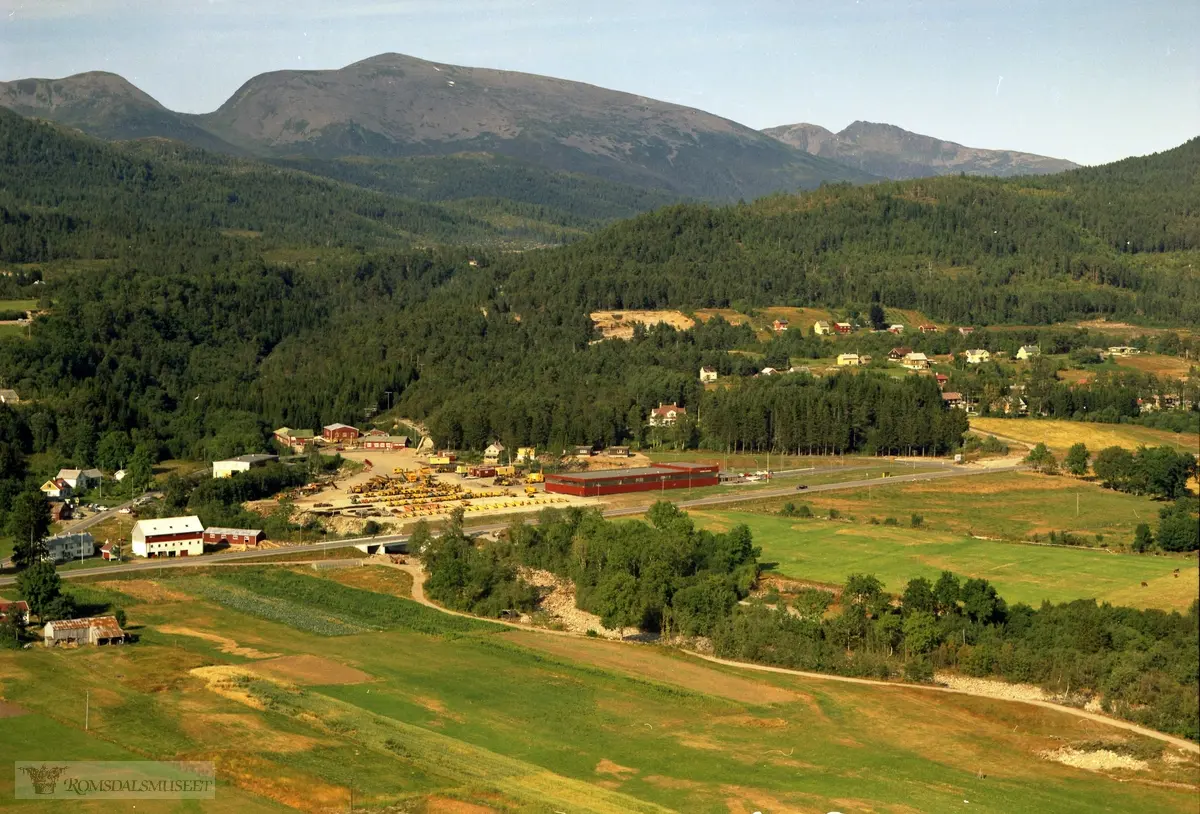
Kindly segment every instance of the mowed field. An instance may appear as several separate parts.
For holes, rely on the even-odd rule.
[[[1040,755],[1069,744],[1148,743],[1128,733],[1050,710],[1000,701],[738,671],[653,647],[515,631],[443,615],[391,595],[405,584],[361,570],[334,573],[380,590],[373,594],[300,569],[134,580],[78,589],[84,601],[121,603],[141,641],[123,648],[0,652],[0,693],[14,717],[0,717],[0,759],[116,758],[212,759],[218,762],[218,801],[191,808],[138,800],[138,811],[342,811],[355,808],[475,814],[492,811],[549,812],[897,812],[966,810],[988,812],[1195,811],[1195,758],[1154,759],[1147,771],[1092,772],[1057,764]],[[40,811],[45,805],[11,800],[12,775],[0,773],[0,795],[12,811]],[[91,731],[82,732],[84,690],[91,693]]]
[[[1100,535],[1112,546],[1131,542],[1138,523],[1154,523],[1161,504],[1149,498],[1105,489],[1093,481],[1021,471],[980,474],[967,478],[908,483],[883,480],[867,488],[827,493],[804,494],[746,504],[747,509],[764,513],[777,513],[785,502],[807,502],[817,515],[827,515],[831,508],[863,525],[874,518],[882,522],[890,516],[906,527],[914,513],[922,516],[924,530],[1015,541],[1029,541],[1055,530],[1088,537],[1088,544],[1096,545],[1095,535]]]
[[[1115,361],[1119,366],[1133,369],[1163,377],[1178,378],[1186,378],[1195,363],[1176,357],[1158,354],[1140,354],[1135,356],[1120,357]]]
[[[1183,451],[1196,452],[1200,443],[1196,436],[1188,433],[1177,433],[1133,425],[1118,425],[1047,419],[1016,419],[971,417],[970,424],[972,431],[985,435],[993,434],[1018,441],[1032,446],[1042,441],[1055,452],[1062,453],[1078,442],[1086,444],[1093,453],[1111,445],[1134,449],[1141,445],[1167,445]]]
[[[798,519],[743,512],[690,512],[699,525],[717,530],[744,523],[750,527],[756,544],[762,548],[761,561],[772,564],[769,572],[793,579],[840,585],[853,573],[874,574],[890,592],[900,593],[909,579],[924,577],[934,581],[945,569],[965,577],[987,578],[1009,602],[1024,602],[1036,606],[1044,600],[1059,602],[1088,598],[1136,607],[1185,610],[1200,590],[1200,573],[1194,559],[1113,554],[1099,549],[1067,548],[976,539],[949,532],[815,519]]]

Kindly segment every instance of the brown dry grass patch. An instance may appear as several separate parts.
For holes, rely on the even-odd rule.
[[[1192,364],[1185,360],[1170,356],[1155,354],[1140,354],[1135,356],[1119,357],[1116,361],[1119,366],[1129,368],[1159,376],[1165,376],[1183,379],[1187,377],[1191,368]]]
[[[225,653],[252,659],[267,659],[280,655],[277,653],[260,651],[256,649],[239,645],[236,640],[215,634],[186,627],[170,625],[161,625],[156,628],[162,633],[198,638],[215,644]]]
[[[613,776],[623,780],[630,776],[638,774],[638,770],[633,768],[620,765],[607,759],[601,759],[596,766],[594,770],[596,774]]]
[[[650,327],[664,322],[677,330],[686,330],[694,327],[695,321],[678,311],[670,310],[621,310],[619,311],[602,311],[592,312],[589,316],[601,332],[604,339],[627,339],[632,338],[635,324],[641,324]]]
[[[800,694],[763,682],[731,674],[665,655],[648,646],[596,640],[543,635],[518,631],[504,634],[516,643],[568,659],[623,673],[635,677],[683,687],[698,692],[749,704],[768,704],[793,702],[803,698]]]
[[[333,570],[322,575],[341,584],[369,591],[408,598],[412,597],[412,576],[401,570],[384,566],[369,566],[357,568]]]
[[[299,685],[337,685],[365,683],[374,679],[371,675],[355,668],[318,656],[304,654],[276,658],[254,664],[254,669]]]
[[[250,752],[286,753],[308,751],[320,743],[316,739],[296,734],[278,732],[271,729],[256,715],[240,713],[184,713],[179,718],[181,729],[198,743],[208,746]]]
[[[314,814],[346,810],[350,797],[348,789],[327,783],[313,776],[296,772],[278,764],[248,754],[237,756],[236,760],[220,761],[219,773],[245,791],[274,800],[288,807]]]
[[[758,789],[729,785],[723,785],[720,790],[725,796],[725,803],[730,814],[750,814],[761,811],[777,814],[808,814],[818,809],[808,806],[802,807],[788,803]],[[860,806],[846,806],[847,810],[858,811],[872,811],[874,806]]]
[[[28,714],[28,711],[17,705],[0,699],[0,719],[16,717]]]
[[[133,598],[153,603],[187,601],[191,599],[187,594],[168,588],[155,581],[142,579],[130,580],[108,580],[95,583],[96,587],[102,588],[124,594]]]
[[[220,696],[259,710],[265,709],[263,704],[255,698],[243,687],[239,685],[238,681],[262,677],[245,668],[229,665],[214,665],[194,668],[188,672],[205,683],[206,689]]]

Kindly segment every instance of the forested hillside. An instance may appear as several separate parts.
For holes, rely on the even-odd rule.
[[[554,240],[559,229],[534,222],[495,226],[469,214],[253,162],[234,159],[162,140],[110,145],[56,127],[27,120],[0,107],[0,260],[22,264],[68,258],[128,258],[153,245],[210,242],[224,233],[260,238],[264,246],[325,246],[368,247],[467,242],[479,244]]]
[[[364,410],[388,405],[427,422],[440,443],[480,448],[494,439],[542,446],[627,441],[821,451],[948,451],[966,428],[924,379],[888,380],[870,371],[815,379],[800,374],[706,393],[696,378],[700,365],[711,365],[736,382],[788,348],[764,345],[751,329],[715,319],[689,330],[638,329],[630,341],[600,342],[587,313],[595,307],[761,304],[912,307],[955,321],[1048,323],[1063,318],[1104,314],[1177,325],[1200,324],[1198,275],[1182,258],[1197,247],[1197,141],[1164,155],[1037,180],[940,179],[862,188],[838,187],[732,207],[675,206],[620,224],[563,249],[507,252],[516,232],[449,208],[160,142],[113,146],[0,112],[0,265],[0,297],[40,299],[48,308],[24,336],[0,340],[0,380],[27,401],[0,419],[0,440],[16,453],[5,466],[9,474],[23,472],[23,456],[43,452],[88,465],[101,438],[111,431],[152,446],[158,456],[207,458],[260,450],[273,426],[312,427],[334,421],[361,422]],[[603,216],[605,206],[641,205],[620,195],[587,202],[591,184],[563,187],[556,203],[582,221]],[[645,427],[649,409],[672,400],[704,415],[662,434]],[[398,163],[396,173],[440,195],[458,188],[446,172],[431,182],[420,166]],[[803,346],[790,355],[810,358],[827,350]]]
[[[748,205],[720,208],[695,205],[670,207],[621,224],[561,252],[531,255],[514,264],[511,288],[536,293],[539,304],[564,296],[590,308],[712,307],[740,302],[752,305],[863,305],[878,301],[889,307],[917,309],[933,317],[970,324],[1014,323],[1043,324],[1066,319],[1106,316],[1183,325],[1200,325],[1200,266],[1147,262],[1134,256],[1200,249],[1200,138],[1156,156],[1047,177],[1003,180],[953,177],[859,187],[834,186],[799,197],[776,196]]]
[[[392,159],[348,158],[328,160],[314,159],[281,159],[272,163],[414,200],[449,203],[454,210],[475,214],[484,219],[514,217],[525,218],[589,232],[601,225],[677,202],[677,195],[607,181],[592,176],[547,170],[536,165],[501,156],[465,153],[447,156]]]

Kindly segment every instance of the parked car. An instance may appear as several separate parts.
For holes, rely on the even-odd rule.
[[[808,487],[804,484],[799,484],[801,485],[797,485],[796,490],[799,491],[806,490]]]

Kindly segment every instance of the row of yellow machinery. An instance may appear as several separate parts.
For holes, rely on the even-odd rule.
[[[466,488],[461,484],[440,482],[433,473],[425,469],[415,471],[398,469],[395,477],[375,475],[366,482],[349,487],[351,505],[362,507],[378,506],[394,513],[409,516],[444,513],[459,504],[470,511],[511,507],[512,503],[490,504],[485,507],[473,507],[469,501],[493,498],[516,498],[517,494],[507,489],[475,490]],[[527,485],[524,490],[526,500],[519,505],[538,505],[530,502],[539,494],[535,486]],[[502,485],[498,476],[495,484]]]
[[[518,499],[485,506],[479,506],[466,502],[459,504],[466,512],[494,510],[504,508],[517,508],[556,504],[569,502],[566,498],[556,497]],[[392,508],[391,512],[400,517],[422,517],[446,514],[453,510],[457,506],[444,503],[422,506],[416,505],[409,505],[403,508]]]

